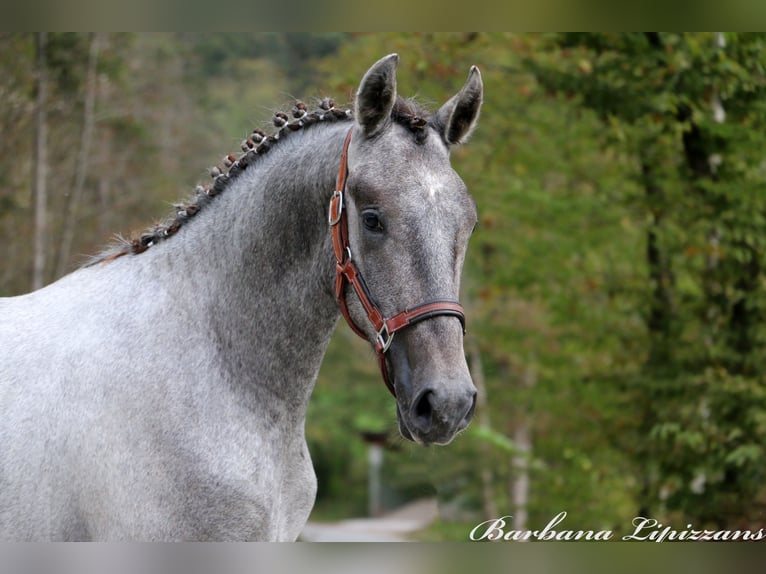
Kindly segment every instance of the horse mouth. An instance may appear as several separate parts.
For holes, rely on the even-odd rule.
[[[399,403],[397,402],[396,411],[399,431],[401,436],[405,439],[423,446],[429,446],[433,445],[442,446],[449,444],[455,437],[468,427],[473,416],[475,408],[475,396],[470,404],[468,410],[459,420],[458,424],[428,425],[424,427],[422,419],[423,415],[415,415],[421,417],[421,420],[408,422],[407,417],[403,416]]]

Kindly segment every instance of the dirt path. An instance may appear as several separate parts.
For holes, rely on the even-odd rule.
[[[423,499],[411,503],[383,516],[376,518],[366,518],[350,519],[332,523],[323,523],[311,522],[307,523],[301,535],[299,540],[310,542],[403,542],[410,541],[409,534],[424,528],[436,519],[438,515],[437,503],[435,499]]]

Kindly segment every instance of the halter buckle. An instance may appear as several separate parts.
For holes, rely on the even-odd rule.
[[[328,220],[329,226],[335,226],[340,221],[343,210],[343,191],[339,190],[335,190],[331,198],[329,206]]]
[[[390,346],[393,340],[394,333],[390,333],[387,324],[384,322],[381,328],[376,334],[376,341],[378,346],[381,353],[386,353]]]

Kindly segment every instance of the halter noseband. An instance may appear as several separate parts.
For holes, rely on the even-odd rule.
[[[459,319],[465,334],[465,317],[463,309],[459,302],[452,300],[437,300],[424,303],[400,312],[388,318],[384,316],[373,299],[356,264],[353,260],[349,244],[347,212],[344,208],[344,196],[348,169],[347,164],[348,149],[353,129],[352,127],[345,138],[335,190],[330,200],[328,220],[331,228],[333,247],[336,260],[336,278],[335,293],[342,313],[348,324],[357,335],[366,340],[367,337],[350,316],[345,294],[345,287],[347,283],[353,287],[376,333],[375,350],[384,382],[395,398],[396,393],[387,368],[386,354],[396,332],[421,321],[442,315],[453,316]]]

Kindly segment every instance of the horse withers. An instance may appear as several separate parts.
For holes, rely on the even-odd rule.
[[[317,484],[304,435],[306,409],[328,343],[341,314],[375,349],[386,382],[395,396],[401,435],[424,445],[447,443],[470,423],[476,397],[463,352],[464,315],[457,299],[466,245],[477,218],[475,205],[449,161],[450,148],[465,141],[477,123],[483,91],[479,70],[473,67],[463,88],[432,115],[396,94],[397,54],[376,62],[362,78],[352,110],[339,109],[327,98],[313,112],[298,101],[290,114],[276,113],[271,136],[256,129],[242,144],[243,153],[212,169],[212,179],[165,221],[130,240],[111,247],[78,270],[42,289],[19,297],[0,299],[0,538],[6,540],[296,540],[313,506]]]

